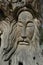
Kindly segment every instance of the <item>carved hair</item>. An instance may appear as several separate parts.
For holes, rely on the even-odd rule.
[[[39,42],[40,38],[38,37],[40,37],[39,28],[41,26],[40,19],[39,21],[36,17],[34,20],[34,27],[35,25],[34,34],[32,40],[32,45],[34,48],[35,49],[39,48]]]
[[[18,8],[20,7],[15,8],[15,10],[13,12],[13,16],[16,21],[18,20],[18,18],[19,14],[23,11],[27,11],[31,12],[31,13],[35,19],[35,16],[37,18],[41,15],[35,11],[30,4],[27,5],[23,6],[25,7],[22,7]]]

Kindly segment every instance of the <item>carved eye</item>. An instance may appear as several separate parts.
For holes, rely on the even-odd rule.
[[[33,27],[35,25],[33,23],[29,23],[28,22],[27,27]]]
[[[21,27],[23,27],[23,24],[19,22],[18,25]]]

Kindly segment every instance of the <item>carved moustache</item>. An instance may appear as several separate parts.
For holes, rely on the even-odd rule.
[[[17,39],[17,44],[20,45],[18,44],[23,45],[29,45],[30,43],[30,39],[28,38],[24,39],[20,37],[18,38]]]

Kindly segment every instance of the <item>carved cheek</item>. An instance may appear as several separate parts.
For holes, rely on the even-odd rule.
[[[32,39],[34,32],[34,27],[27,27],[26,29],[26,33],[29,39]]]
[[[19,37],[21,36],[22,28],[23,27],[17,26],[16,34],[18,38]]]

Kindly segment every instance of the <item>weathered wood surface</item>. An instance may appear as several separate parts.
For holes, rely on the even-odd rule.
[[[40,5],[39,7],[40,4],[38,0],[2,0],[4,1],[0,0],[0,65],[43,65],[43,51],[40,46],[39,44],[40,42],[40,31],[39,30],[41,26],[41,22],[40,17],[41,19],[39,12],[40,14]]]

